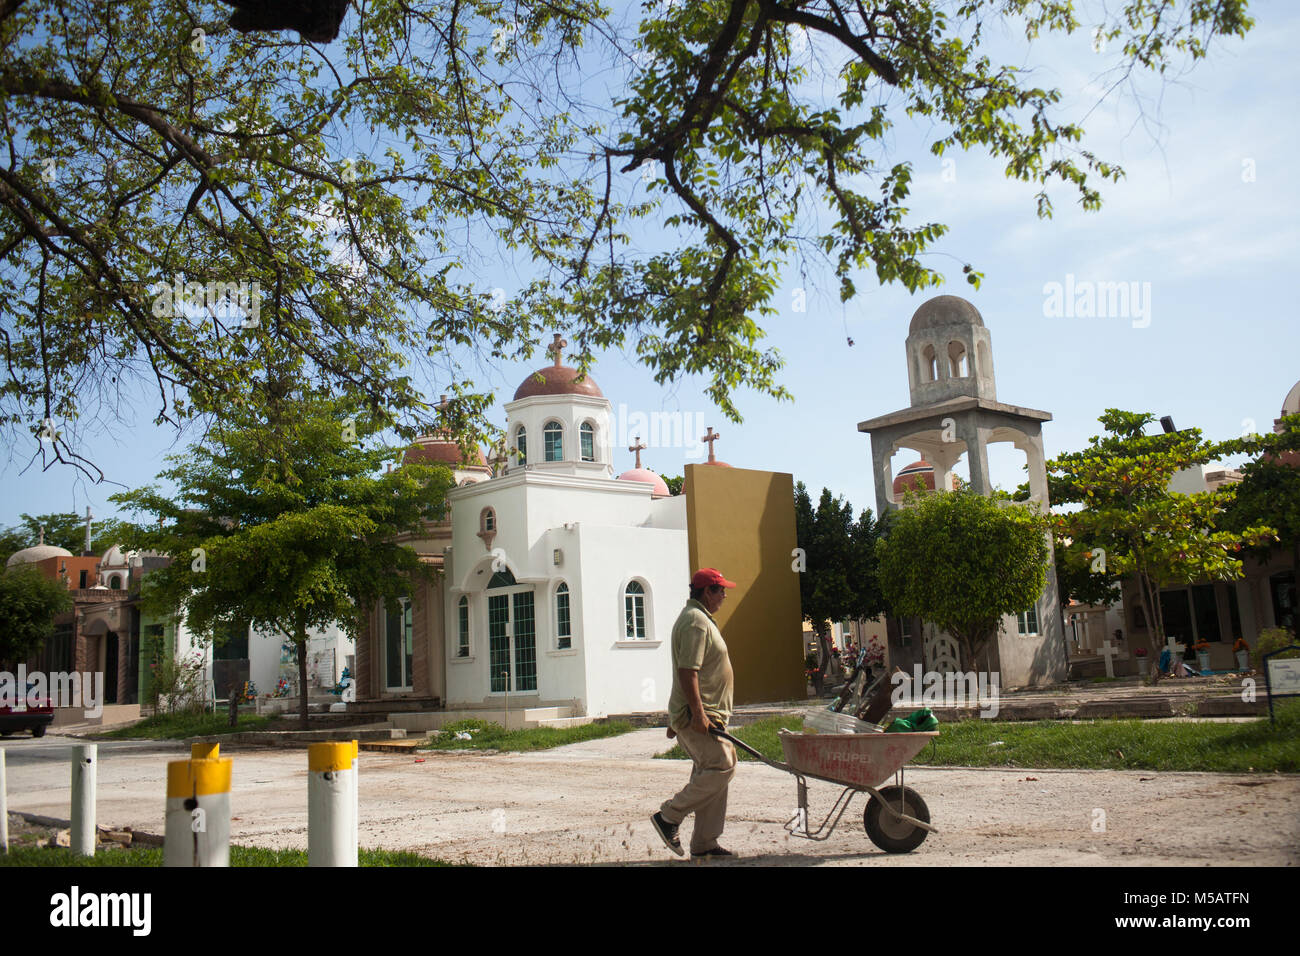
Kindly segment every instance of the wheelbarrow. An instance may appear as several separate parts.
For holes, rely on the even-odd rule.
[[[820,841],[829,839],[856,793],[866,793],[870,797],[862,816],[867,837],[879,848],[890,853],[910,852],[921,844],[929,833],[938,831],[930,823],[929,809],[916,791],[904,785],[904,766],[938,735],[938,731],[901,733],[813,734],[779,731],[785,762],[773,761],[723,730],[713,726],[710,732],[727,740],[769,766],[796,776],[799,809],[783,828],[793,836]],[[808,808],[808,778],[838,785],[844,788],[825,819],[815,830],[810,827]],[[892,775],[895,784],[881,787]]]

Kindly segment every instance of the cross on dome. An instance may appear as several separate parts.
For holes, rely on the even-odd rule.
[[[561,367],[563,350],[568,344],[559,333],[555,333],[553,337],[553,341],[551,345],[547,347],[547,352],[551,354],[556,368]]]
[[[641,442],[641,437],[637,434],[633,445],[627,448],[635,453],[635,468],[639,470],[642,466],[639,452],[649,446]]]

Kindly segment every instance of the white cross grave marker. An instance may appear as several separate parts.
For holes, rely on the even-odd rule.
[[[1185,649],[1185,645],[1178,643],[1174,635],[1167,635],[1167,647],[1171,654],[1170,667],[1170,673],[1173,674],[1176,670],[1177,665],[1176,662],[1182,660],[1182,654]]]
[[[1105,658],[1106,675],[1109,679],[1114,677],[1113,657],[1120,652],[1116,646],[1114,646],[1108,638],[1101,647],[1100,652]]]

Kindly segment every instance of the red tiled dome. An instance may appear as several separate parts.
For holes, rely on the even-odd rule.
[[[919,460],[901,470],[893,481],[893,491],[895,498],[901,499],[905,492],[916,488],[917,481],[920,480],[926,490],[934,491],[936,482],[933,465],[925,460]]]
[[[580,371],[568,367],[551,365],[543,368],[530,375],[521,383],[514,396],[514,401],[535,396],[572,394],[603,398],[603,394],[590,375],[579,380]]]
[[[402,462],[423,464],[444,465],[453,468],[476,467],[487,468],[487,461],[481,449],[476,447],[471,451],[467,462],[458,443],[441,438],[437,438],[425,436],[417,439],[416,444],[405,452]]]

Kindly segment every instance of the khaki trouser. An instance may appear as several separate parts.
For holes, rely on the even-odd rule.
[[[714,849],[725,826],[728,787],[735,770],[736,760],[733,744],[707,733],[702,734],[687,727],[675,727],[678,741],[691,757],[694,765],[690,781],[678,794],[661,806],[661,814],[668,823],[678,825],[691,813],[696,814],[690,847],[691,853],[696,854]]]

